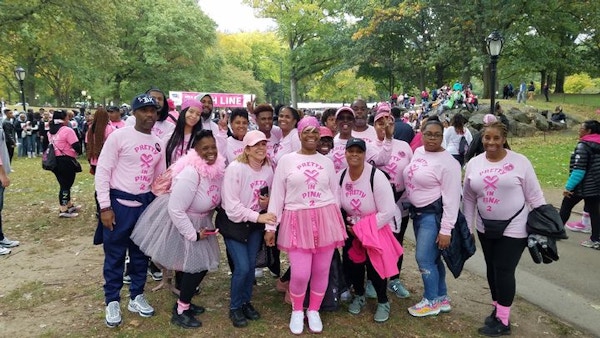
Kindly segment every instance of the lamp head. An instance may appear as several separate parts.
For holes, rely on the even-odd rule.
[[[487,37],[486,41],[486,45],[488,54],[493,57],[498,56],[499,56],[501,52],[503,47],[504,39],[500,34],[498,31],[494,31]]]
[[[25,70],[21,67],[20,66],[16,68],[14,72],[17,79],[17,80],[22,81],[25,79]]]

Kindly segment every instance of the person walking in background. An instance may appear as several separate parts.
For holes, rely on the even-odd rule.
[[[494,337],[511,334],[510,321],[510,313],[516,289],[515,271],[527,243],[528,234],[526,226],[529,211],[546,203],[540,185],[530,161],[524,156],[507,149],[503,146],[506,141],[507,131],[504,125],[498,121],[484,126],[482,138],[485,152],[473,158],[466,166],[463,193],[463,204],[464,214],[470,229],[476,228],[486,263],[487,277],[494,308],[491,315],[486,318],[483,326],[477,331],[482,335]]]
[[[189,152],[178,159],[172,166],[172,181],[170,193],[158,196],[146,209],[137,222],[130,237],[145,254],[166,269],[180,271],[180,293],[172,311],[171,323],[186,328],[199,328],[203,323],[195,317],[205,312],[203,307],[190,303],[197,288],[208,272],[217,270],[220,258],[220,252],[215,230],[212,220],[214,209],[219,205],[225,164],[224,158],[218,154],[215,139],[211,131],[199,129],[191,138],[193,143]],[[200,108],[196,113],[199,119]]]
[[[105,321],[107,326],[112,328],[121,324],[120,293],[123,283],[123,275],[126,252],[128,250],[130,259],[129,270],[131,280],[128,310],[137,313],[143,317],[151,317],[154,313],[154,309],[147,301],[144,295],[144,289],[149,259],[129,237],[139,217],[154,198],[150,185],[156,177],[165,171],[164,142],[151,132],[158,117],[156,100],[148,94],[140,94],[133,99],[132,107],[136,125],[115,130],[105,143],[99,157],[95,177],[96,191],[100,208],[100,220],[94,238],[94,244],[102,244],[105,253],[103,273],[105,281],[104,287],[105,305]]]
[[[234,230],[240,233],[235,239],[232,235],[223,234],[226,247],[234,267],[231,278],[229,316],[234,327],[244,327],[248,325],[248,320],[260,320],[260,314],[253,306],[251,302],[255,276],[256,256],[260,246],[264,232],[263,223],[274,224],[277,220],[273,213],[264,213],[269,203],[269,196],[261,194],[261,190],[271,186],[273,179],[273,171],[271,162],[267,157],[267,139],[263,132],[255,130],[245,134],[243,140],[243,152],[227,166],[225,174],[221,197],[224,211],[231,222],[237,223],[244,222],[249,224],[250,229],[246,231],[246,225],[234,224],[240,228]]]
[[[12,163],[12,159],[14,155],[14,151],[17,145],[16,142],[16,135],[14,121],[13,111],[10,109],[5,109],[4,111],[5,117],[2,123],[2,127],[3,131],[8,154],[9,156],[9,162]]]
[[[105,108],[99,107],[94,114],[91,126],[85,136],[87,147],[86,155],[90,165],[90,173],[94,176],[100,153],[107,138],[115,129],[110,124],[109,115]]]
[[[3,224],[2,213],[4,202],[4,195],[5,189],[9,187],[11,182],[8,176],[11,171],[10,160],[5,138],[6,138],[3,128],[0,131],[0,255],[6,255],[12,252],[10,249],[20,245],[20,241],[12,240],[5,236],[2,229]]]
[[[519,103],[523,102],[523,104],[526,104],[527,96],[527,86],[525,82],[526,81],[521,81],[520,85],[519,86],[519,90],[517,94],[517,103]]]
[[[588,211],[591,224],[591,234],[590,238],[580,243],[582,246],[600,250],[600,182],[598,179],[600,176],[600,122],[593,120],[588,120],[583,122],[579,130],[579,140],[571,156],[569,167],[570,173],[563,194],[563,198],[560,210],[560,215],[564,224],[569,218],[574,206],[583,199],[585,203],[584,209]]]
[[[535,86],[533,82],[534,81],[530,81],[530,82],[527,88],[527,99],[529,100],[533,100],[535,92]]]
[[[549,97],[549,86],[547,82],[545,83],[544,84],[542,90],[546,100],[546,102],[550,102]]]
[[[445,280],[446,271],[440,252],[450,246],[451,232],[457,219],[461,197],[461,167],[442,146],[443,132],[443,124],[438,121],[428,121],[423,127],[423,147],[417,148],[409,165],[404,169],[403,174],[408,200],[411,205],[409,209],[413,220],[413,224],[416,241],[416,250],[415,255],[424,285],[424,294],[421,301],[408,309],[411,315],[417,317],[429,316],[451,311],[451,305]]]
[[[71,196],[71,188],[75,180],[76,173],[81,171],[81,166],[76,164],[78,155],[81,154],[81,144],[74,130],[68,126],[67,113],[63,110],[55,110],[53,114],[53,120],[48,133],[49,142],[53,144],[57,165],[53,172],[60,186],[58,195],[59,205],[59,217],[64,218],[72,218],[78,216],[78,212],[81,208],[80,204],[76,206],[72,203]]]
[[[287,252],[290,261],[291,275],[289,290],[292,303],[292,310],[289,327],[292,334],[301,334],[304,329],[304,318],[303,305],[309,282],[310,286],[309,306],[306,315],[311,332],[322,332],[323,326],[319,312],[327,287],[330,266],[335,248],[342,246],[346,237],[346,232],[339,206],[338,191],[339,184],[331,160],[317,152],[320,125],[317,119],[311,116],[306,116],[298,124],[298,131],[300,135],[301,149],[283,156],[278,163],[274,176],[268,211],[276,215],[280,233],[276,241],[279,249]],[[275,246],[275,226],[267,223],[264,238],[267,246]]]
[[[125,121],[122,120],[121,115],[121,111],[119,107],[113,106],[111,106],[107,108],[107,114],[108,112],[110,122],[108,123],[115,129],[119,129],[125,127]]]
[[[450,127],[446,128],[443,133],[444,134],[443,138],[442,147],[447,151],[460,163],[461,167],[465,164],[465,155],[468,150],[469,145],[473,142],[473,137],[469,129],[464,124],[466,120],[461,113],[456,113],[452,118]]]

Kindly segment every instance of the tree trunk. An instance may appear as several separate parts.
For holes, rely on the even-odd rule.
[[[297,108],[298,98],[298,94],[297,89],[298,81],[296,78],[295,74],[290,75],[290,84],[291,102],[291,106],[295,108]]]
[[[560,65],[557,69],[556,80],[554,93],[564,93],[565,72],[564,68]]]
[[[435,66],[436,82],[436,88],[441,88],[444,84],[444,72],[445,68],[444,66],[440,64],[436,64]]]

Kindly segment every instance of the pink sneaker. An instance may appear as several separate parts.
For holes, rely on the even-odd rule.
[[[591,233],[591,227],[586,227],[582,222],[579,221],[575,222],[567,222],[564,227],[574,232]]]

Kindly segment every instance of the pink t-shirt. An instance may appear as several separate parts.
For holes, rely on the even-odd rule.
[[[339,198],[338,193],[339,185],[333,164],[330,159],[318,153],[310,155],[299,154],[298,152],[293,152],[283,156],[276,168],[271,191],[268,211],[277,216],[277,222],[280,222],[283,210],[298,210],[323,207],[332,204],[339,204]],[[272,229],[276,228],[267,225],[266,229]]]
[[[377,166],[377,168],[386,172],[390,177],[390,182],[392,182],[398,191],[405,190],[404,181],[402,173],[404,169],[410,162],[413,156],[413,152],[409,145],[404,141],[393,139],[392,142],[392,149],[390,159],[388,163],[384,165]],[[372,145],[379,151],[383,150],[384,142],[378,140]]]
[[[216,143],[219,154],[225,156],[225,152],[227,148],[227,140],[228,136],[227,134],[227,130],[220,130],[219,126],[216,123],[209,119],[205,120],[201,119],[203,129],[207,130],[211,130],[216,140]]]
[[[354,130],[351,133],[352,137],[359,138],[363,139],[367,144],[375,143],[378,139],[376,131],[374,127],[370,125],[367,125],[367,129],[361,132]]]
[[[222,207],[226,211],[228,218],[235,222],[246,222],[244,221],[256,222],[261,209],[259,205],[260,189],[266,186],[271,187],[273,180],[273,168],[269,165],[265,165],[261,167],[259,171],[252,169],[248,164],[242,163],[236,160],[229,164],[225,171],[221,197],[222,199]]]
[[[110,206],[109,190],[112,188],[136,195],[150,192],[151,184],[158,175],[165,171],[166,164],[164,158],[164,142],[155,135],[138,132],[134,127],[125,127],[112,132],[105,142],[97,164],[95,179],[96,190],[100,209]]]
[[[201,177],[194,166],[188,165],[173,179],[172,183],[171,194],[169,198],[168,209],[171,219],[176,227],[185,238],[192,241],[196,240],[196,232],[189,217],[190,214],[199,216],[208,215],[221,203],[221,189],[223,177],[212,179],[205,177]]]
[[[274,159],[275,157],[275,150],[281,140],[282,136],[282,134],[281,129],[277,126],[273,126],[270,133],[270,136],[267,141],[267,153],[270,159]]]
[[[523,155],[508,150],[505,158],[498,162],[491,162],[487,160],[484,153],[475,157],[468,162],[465,173],[463,195],[463,210],[469,226],[473,230],[473,220],[476,219],[477,231],[484,232],[484,228],[480,217],[495,220],[507,220],[514,215],[525,205],[525,209],[514,218],[505,230],[504,235],[508,237],[519,238],[527,237],[526,225],[529,207],[533,209],[546,203],[542,190],[530,161]]]
[[[289,133],[287,136],[281,136],[279,143],[274,149],[274,155],[274,161],[276,165],[283,156],[289,153],[295,152],[301,149],[301,145],[299,137],[298,130],[294,128]]]
[[[54,147],[54,152],[56,156],[68,156],[76,158],[78,153],[73,149],[72,144],[79,142],[79,140],[75,132],[71,127],[63,126],[53,135],[49,133],[47,134],[49,142],[53,143]]]
[[[226,145],[225,155],[227,163],[233,163],[237,157],[243,153],[244,149],[243,141],[235,139],[233,136],[231,136],[227,138],[227,147]],[[218,150],[222,153],[220,149]]]
[[[188,149],[188,146],[191,138],[191,134],[185,134],[184,137],[183,143],[178,145],[173,151],[171,155],[171,164],[175,163],[177,159],[188,153],[187,152],[192,148]],[[169,141],[165,142],[165,147],[166,149],[166,144]]]
[[[376,171],[373,179],[373,192],[371,187],[370,178],[372,166],[366,162],[361,176],[353,182],[347,169],[339,191],[341,207],[346,211],[348,216],[357,216],[361,218],[374,213],[376,214],[377,227],[380,228],[392,222],[395,213],[396,207],[391,186],[386,176],[379,170]],[[337,173],[337,179],[338,183],[343,171]]]
[[[109,120],[109,124],[115,129],[119,129],[125,127],[126,125],[125,121],[121,120],[120,120],[116,122],[110,121]],[[135,117],[132,121],[133,122],[135,121]],[[135,123],[132,124],[135,125]]]
[[[377,166],[386,164],[389,162],[392,149],[392,142],[389,140],[384,140],[381,145],[378,147],[371,143],[366,143],[366,154],[365,158],[366,162],[372,162]],[[348,166],[345,156],[346,146],[348,139],[340,139],[339,134],[334,137],[334,145],[327,157],[333,161],[336,172],[338,172]]]
[[[461,198],[461,170],[460,165],[447,151],[435,152],[427,152],[422,146],[416,150],[412,159],[408,166],[404,169],[403,174],[407,197],[410,203],[416,207],[423,207],[432,203],[442,196],[443,210],[440,233],[449,236],[456,222]]]

